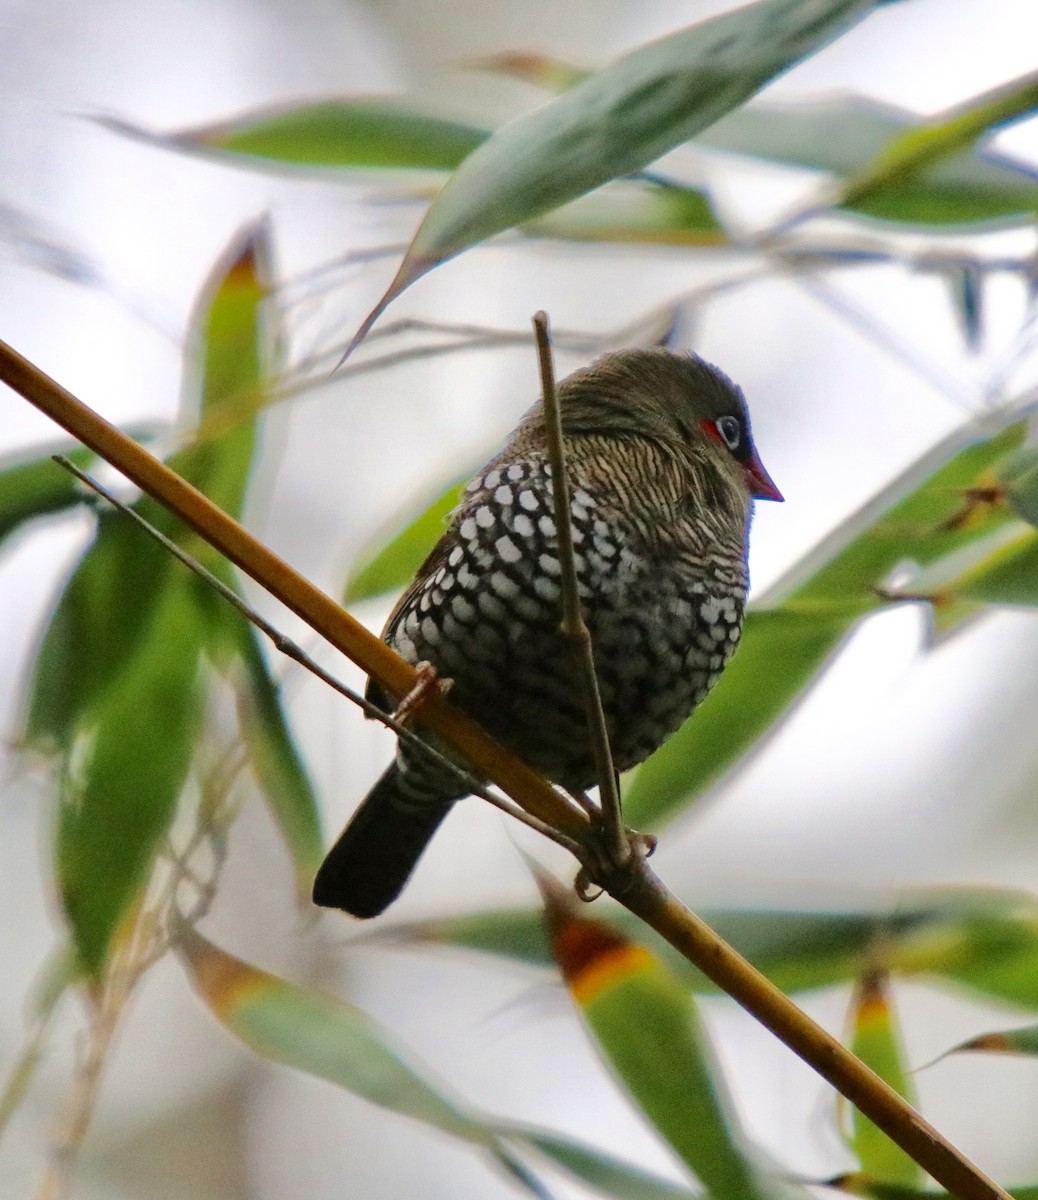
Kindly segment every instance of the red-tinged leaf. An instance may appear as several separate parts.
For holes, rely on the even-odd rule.
[[[846,30],[875,7],[869,0],[762,0],[680,31],[631,52],[543,106],[504,125],[466,159],[432,203],[389,289],[361,326],[346,351],[348,357],[388,305],[418,278],[451,256],[495,234],[524,223],[615,178],[637,171],[729,112],[776,76]]]
[[[99,521],[95,539],[71,577],[37,654],[27,724],[27,738],[61,754],[61,800],[55,839],[56,881],[82,968],[93,975],[101,972],[117,928],[149,877],[151,865],[172,819],[201,732],[204,709],[200,669],[204,658],[223,663],[235,640],[212,592],[121,512],[106,512]],[[261,386],[266,363],[261,310],[269,288],[264,281],[265,231],[261,225],[239,237],[202,292],[192,323],[200,360],[199,379],[192,404],[207,414],[223,413],[241,392]],[[219,437],[179,450],[170,460],[183,476],[232,513],[240,512],[255,444],[254,428],[239,422]],[[167,535],[185,542],[222,575],[229,576],[227,566],[151,499],[143,496],[134,507]]]
[[[856,989],[851,1008],[852,1052],[910,1103],[914,1102],[909,1077],[904,1066],[904,1052],[897,1020],[884,973],[877,970],[867,972]],[[922,1170],[914,1160],[856,1108],[852,1108],[852,1147],[858,1157],[862,1173],[871,1180],[910,1187],[919,1186],[923,1180]]]
[[[1038,1055],[1038,1026],[1033,1025],[1011,1030],[985,1033],[956,1046],[950,1053],[976,1052],[1030,1056]]]
[[[542,1130],[484,1116],[457,1099],[383,1028],[367,1014],[332,995],[296,985],[235,958],[186,926],[180,930],[179,947],[187,971],[204,1001],[227,1029],[260,1056],[326,1080],[389,1111],[418,1120],[493,1156],[532,1196],[545,1197],[544,1188],[516,1152],[535,1150],[600,1192],[620,1200],[690,1200],[690,1192],[672,1186],[605,1153]]]
[[[712,1194],[729,1200],[760,1200],[770,1192],[767,1181],[750,1160],[693,1001],[687,989],[647,947],[630,941],[614,927],[582,917],[560,886],[541,879],[553,951],[567,985],[603,1055],[638,1106]]]

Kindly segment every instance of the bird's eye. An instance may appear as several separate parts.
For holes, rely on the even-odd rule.
[[[738,449],[742,436],[741,422],[735,416],[725,415],[716,420],[715,427],[725,445],[733,452]]]

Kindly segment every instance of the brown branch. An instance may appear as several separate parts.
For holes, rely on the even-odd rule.
[[[623,822],[619,790],[594,661],[591,635],[583,616],[578,585],[562,422],[556,389],[548,315],[540,310],[533,319],[540,370],[547,439],[552,473],[553,509],[559,552],[562,615],[560,630],[569,643],[579,678],[599,785],[602,830],[610,863],[618,867],[627,863],[632,852]]]
[[[179,545],[160,531],[137,511],[124,503],[105,487],[62,455],[53,455],[54,461],[128,517],[239,612],[242,616],[267,637],[278,650],[358,707],[370,718],[377,720],[453,776],[460,786],[557,843],[579,858],[582,849],[578,842],[528,813],[509,799],[495,795],[484,784],[415,733],[395,714],[388,713],[324,669],[295,642],[264,618],[240,596]]]
[[[324,593],[284,562],[190,484],[0,340],[0,379],[106,460],[185,523],[306,622],[317,633],[381,683],[389,694],[400,699],[418,682],[416,670]],[[479,725],[436,695],[431,697],[420,713],[421,723],[445,740],[471,764],[476,774],[491,780],[529,812],[579,841],[589,825],[584,815],[564,801],[543,778],[493,740]]]
[[[608,882],[610,891],[826,1079],[959,1200],[1010,1200],[1009,1196],[939,1134],[888,1085],[804,1013],[667,891],[641,855],[634,855],[627,870]],[[0,378],[196,530],[208,543],[238,565],[398,698],[416,683],[416,672],[390,649],[181,478],[6,345],[0,341]],[[436,695],[422,708],[419,719],[471,763],[476,772],[493,780],[528,811],[586,845],[591,822],[561,799],[546,781],[496,743],[473,722]]]

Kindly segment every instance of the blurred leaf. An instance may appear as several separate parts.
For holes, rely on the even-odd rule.
[[[893,976],[946,979],[976,994],[1038,1011],[1038,906],[1033,897],[990,889],[936,889],[909,894],[892,913],[749,910],[705,910],[700,915],[717,933],[787,993],[795,993],[854,981],[878,934],[885,938],[885,960]],[[542,968],[553,960],[536,910],[529,909],[485,913],[398,925],[389,936],[480,951]],[[639,937],[684,985],[702,993],[716,992],[715,986],[664,942],[619,906],[610,909],[610,923],[630,937]]]
[[[792,105],[757,105],[732,112],[696,138],[698,143],[717,149],[833,173],[839,176],[855,175],[888,146],[925,128],[910,112],[851,95]],[[954,154],[857,201],[846,197],[843,206],[866,215],[902,223],[943,225],[998,221],[1035,212],[1038,177],[1030,166],[994,151],[974,147]]]
[[[407,1063],[387,1032],[362,1011],[330,995],[294,985],[226,953],[186,926],[179,932],[182,955],[196,988],[219,1020],[258,1055],[330,1081],[379,1106],[414,1118],[481,1146],[490,1147],[496,1138],[492,1130],[439,1088],[434,1086]]]
[[[49,451],[38,450],[30,460],[6,460],[7,465],[0,464],[0,542],[18,530],[22,524],[32,519],[72,508],[84,501],[83,491],[76,478],[52,461],[51,454],[62,453],[83,470],[96,456],[85,448],[73,449],[66,443]]]
[[[197,990],[221,1023],[259,1056],[327,1080],[378,1106],[422,1122],[489,1152],[535,1195],[546,1194],[533,1175],[519,1162],[507,1142],[534,1148],[598,1190],[619,1200],[681,1200],[691,1193],[667,1184],[602,1152],[553,1134],[481,1115],[432,1081],[386,1030],[361,1010],[328,994],[295,985],[232,957],[185,925],[180,932],[179,942],[183,961]]]
[[[840,203],[859,208],[866,208],[878,198],[886,197],[885,203],[889,208],[891,198],[940,160],[971,149],[979,138],[993,129],[1032,113],[1038,105],[1038,74],[1030,73],[977,97],[934,120],[904,133],[886,148],[874,162],[848,180],[841,190]],[[1038,180],[1036,182],[1027,211],[1033,212],[1038,199]]]
[[[915,1101],[903,1061],[903,1047],[884,972],[877,970],[867,970],[856,991],[852,1004],[852,1052],[892,1088],[911,1103]],[[922,1184],[923,1172],[912,1158],[856,1108],[852,1107],[853,1138],[852,1146],[858,1158],[863,1174],[873,1180],[912,1187]]]
[[[1005,486],[1006,497],[1019,516],[1038,528],[1038,447],[1028,446],[1011,456],[1002,466],[999,473],[999,481]]]
[[[755,748],[816,675],[860,617],[886,603],[882,593],[894,568],[909,560],[922,567],[998,530],[1015,519],[1008,506],[977,501],[974,490],[987,482],[993,467],[1021,446],[1026,423],[1018,422],[998,435],[958,450],[950,459],[948,446],[939,446],[839,528],[771,590],[786,597],[777,604],[764,597],[748,615],[739,648],[711,693],[684,726],[636,772],[625,788],[625,816],[635,828],[657,828],[682,811],[748,750]],[[910,579],[904,590],[914,590]]]
[[[888,961],[892,973],[908,976],[935,976],[952,982],[978,996],[996,999],[1027,1010],[1038,1011],[1038,912],[1032,899],[1008,896],[1003,903],[997,903],[997,891],[989,904],[968,905],[959,912],[952,910],[943,918],[935,914],[934,919],[904,933],[892,943]]]
[[[22,452],[7,456],[0,463],[0,543],[13,534],[26,522],[73,508],[93,501],[73,475],[54,462],[52,456],[60,454],[82,470],[97,459],[95,453],[75,443],[63,442],[47,448],[37,448],[31,451],[31,458]],[[126,433],[142,441],[151,433],[150,429],[140,428]]]
[[[756,611],[747,615],[739,650],[727,666],[719,684],[687,723],[636,771],[624,791],[624,815],[629,823],[642,830],[659,828],[751,748],[759,748],[761,736],[775,725],[838,648],[853,623],[854,617],[806,614],[780,608],[772,611]]]
[[[204,707],[200,669],[203,656],[223,662],[234,642],[216,596],[122,513],[106,510],[98,520],[96,536],[73,573],[43,639],[35,664],[26,727],[28,740],[62,754],[61,802],[56,833],[57,883],[81,965],[92,974],[100,972],[117,927],[138,894],[175,811],[201,729]],[[233,403],[242,390],[261,386],[264,361],[261,307],[269,290],[264,277],[265,229],[261,225],[242,234],[203,290],[192,324],[199,349],[201,410],[209,414]],[[184,477],[234,515],[240,513],[255,445],[253,424],[238,423],[219,438],[181,449],[169,461]],[[226,578],[227,565],[147,496],[134,505],[157,528],[182,542]]]
[[[524,234],[564,240],[688,246],[715,246],[728,244],[729,240],[715,214],[706,190],[658,181],[620,181],[581,197],[520,226]]]
[[[790,105],[759,105],[738,109],[696,136],[697,145],[847,177],[860,171],[891,142],[919,131],[920,123],[911,112],[852,95]],[[960,151],[885,186],[882,191],[842,200],[845,211],[900,224],[945,226],[992,223],[1033,217],[1038,205],[1038,175],[1029,164],[989,149],[976,146]]]
[[[61,899],[82,968],[92,976],[101,973],[115,931],[147,878],[152,861],[174,813],[204,716],[199,677],[197,613],[189,589],[172,581],[160,590],[147,633],[110,687],[92,698],[89,708],[77,717],[77,741],[63,783],[55,847],[56,869]],[[168,636],[174,629],[187,634],[186,638]]]
[[[169,149],[224,152],[252,160],[249,165],[305,166],[331,168],[402,168],[452,170],[489,135],[486,131],[458,122],[432,117],[385,98],[347,98],[269,108],[245,113],[228,122],[158,136],[126,122],[103,117],[101,123],[116,132],[149,141]]]
[[[1031,525],[1007,528],[1005,536],[997,540],[998,544],[964,572],[947,580],[939,590],[946,600],[963,600],[1009,606],[1032,607],[1038,606],[1038,533]]]
[[[434,544],[445,531],[449,516],[460,501],[466,480],[452,482],[416,516],[412,517],[413,508],[401,519],[407,522],[405,527],[384,543],[383,536],[375,540],[378,549],[360,554],[360,565],[351,574],[344,587],[343,603],[348,605],[384,592],[402,588],[409,584],[421,567]],[[395,529],[401,523],[399,519],[390,524]]]
[[[467,158],[432,203],[388,291],[362,325],[349,348],[356,346],[386,306],[416,279],[447,258],[495,234],[528,221],[615,178],[635,172],[723,116],[775,77],[843,32],[875,7],[869,0],[760,0],[634,50],[543,106],[506,124]]]
[[[838,96],[805,103],[740,107],[697,134],[695,144],[786,164],[852,176],[864,171],[870,162],[893,145],[910,146],[917,138],[926,141],[934,132],[934,123],[921,124],[912,113],[867,98]],[[976,135],[963,138],[957,146],[941,146],[944,157],[887,180],[882,190],[857,197],[844,197],[843,207],[873,217],[909,224],[970,224],[1033,215],[1038,205],[1038,176],[1027,164],[976,146]],[[535,55],[502,55],[475,65],[521,79],[554,92],[565,90],[584,79],[588,73],[552,57]],[[980,113],[980,124],[988,116],[998,120],[997,93],[995,111]],[[1027,96],[1009,99],[1009,105],[1026,104]],[[952,136],[963,133],[963,126],[953,124]]]
[[[240,651],[247,678],[237,687],[239,719],[253,768],[287,844],[295,869],[299,896],[309,895],[315,873],[324,853],[319,811],[315,794],[281,707],[278,687],[271,677],[256,632],[234,613],[228,615],[240,632]]]
[[[986,1033],[973,1038],[953,1048],[949,1053],[974,1052],[1009,1054],[1028,1056],[1038,1055],[1038,1026],[1033,1025],[1004,1031]]]
[[[693,1194],[688,1188],[668,1183],[647,1173],[626,1165],[601,1151],[584,1146],[552,1133],[524,1129],[520,1126],[499,1126],[500,1130],[519,1136],[570,1173],[605,1195],[614,1196],[619,1200],[692,1200]]]
[[[733,1113],[689,991],[647,947],[628,940],[611,926],[579,916],[572,897],[554,882],[541,882],[553,951],[567,985],[602,1053],[641,1110],[689,1166],[710,1194],[730,1200],[759,1200],[768,1192],[745,1155]]]
[[[553,93],[561,93],[586,79],[591,72],[552,56],[543,54],[518,52],[504,52],[465,64],[474,69],[519,79]]]

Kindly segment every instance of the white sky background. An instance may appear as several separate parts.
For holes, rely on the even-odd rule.
[[[183,325],[200,284],[237,227],[270,211],[281,272],[288,277],[354,246],[405,239],[417,210],[356,205],[360,187],[232,170],[121,139],[80,118],[101,111],[160,129],[214,121],[252,106],[329,93],[422,92],[445,110],[480,120],[517,110],[533,93],[450,71],[450,64],[505,49],[538,49],[591,65],[724,6],[654,0],[557,3],[305,0],[66,3],[0,0],[0,233],[13,227],[7,208],[96,264],[105,284],[82,288],[36,269],[0,238],[0,335],[102,412],[120,422],[176,415]],[[1033,798],[1038,753],[1031,732],[1038,689],[1038,620],[1026,613],[989,619],[935,654],[922,656],[920,616],[907,610],[877,618],[859,633],[780,738],[710,804],[664,839],[659,870],[692,903],[814,903],[911,883],[991,881],[1033,888],[1038,839]],[[310,1079],[251,1063],[208,1017],[171,964],[147,985],[119,1048],[84,1162],[82,1196],[180,1198],[514,1195],[472,1155]],[[841,278],[842,294],[909,344],[956,389],[951,400],[790,282],[764,284],[700,315],[694,346],[743,383],[753,411],[759,448],[788,503],[760,507],[752,549],[755,580],[768,583],[894,473],[980,406],[981,386],[1015,332],[1022,299],[1004,280],[992,289],[989,334],[980,358],[966,356],[939,284],[890,269]],[[238,829],[220,901],[205,930],[234,952],[302,979],[320,951],[329,983],[386,1021],[467,1098],[496,1111],[568,1130],[664,1168],[666,1157],[603,1078],[559,994],[531,992],[528,976],[370,948],[343,951],[352,926],[331,916],[308,928],[291,907],[284,855],[258,809]],[[491,448],[537,394],[533,353],[496,351],[420,364],[330,387],[267,421],[263,483],[250,522],[278,551],[334,593],[371,530],[408,494],[431,490]],[[851,88],[921,111],[936,110],[1034,67],[1038,14],[1028,0],[913,0],[887,9],[770,90],[777,99]],[[466,255],[420,283],[394,312],[523,328],[535,308],[548,308],[558,328],[617,329],[726,264],[674,252],[500,243]],[[20,1044],[22,999],[55,934],[41,872],[47,849],[43,780],[9,767],[0,805],[0,1065]],[[918,1080],[927,1114],[1010,1183],[1038,1179],[1033,1136],[1038,1065],[962,1062],[936,1068]],[[753,1132],[799,1171],[825,1176],[847,1166],[826,1128],[832,1110],[807,1071],[732,1013],[716,1015]],[[454,814],[395,913],[411,917],[452,907],[529,899],[531,889],[502,819],[473,802]],[[15,695],[42,609],[87,530],[73,519],[22,539],[0,559],[0,696],[13,732]],[[314,685],[294,680],[295,716],[322,793],[331,836],[388,756],[388,739]],[[58,1037],[56,1054],[0,1151],[0,1195],[30,1196],[51,1111],[65,1084],[71,1023]],[[912,988],[903,999],[912,1061],[923,1061],[986,1020],[931,992]],[[361,271],[319,316],[344,337],[388,281],[390,261]],[[55,440],[51,426],[12,395],[0,395],[0,450]],[[791,183],[772,172],[739,168],[727,189],[771,207],[783,203]],[[1002,134],[998,144],[1038,163],[1038,122]],[[822,996],[812,1006],[838,1029],[843,999]],[[384,612],[368,605],[360,615],[378,625]],[[983,1086],[990,1116],[970,1103]]]

